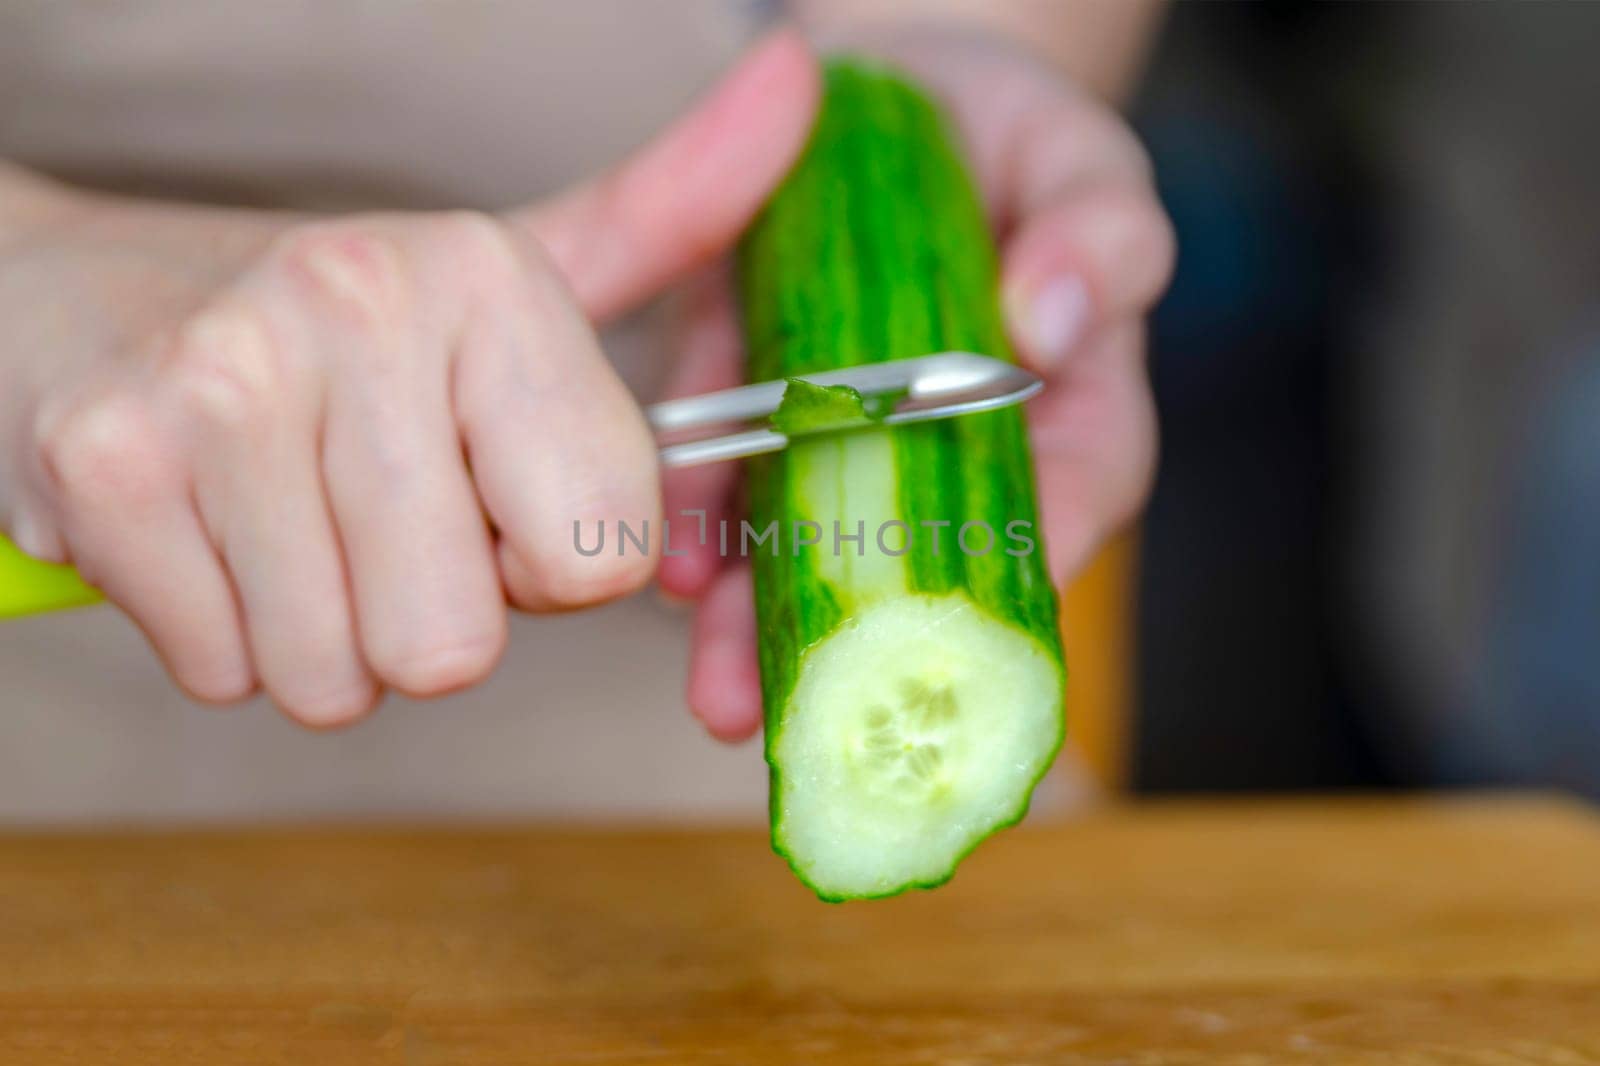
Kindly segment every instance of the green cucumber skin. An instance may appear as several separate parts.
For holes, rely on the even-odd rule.
[[[887,69],[865,61],[841,58],[825,66],[822,110],[805,152],[740,246],[739,279],[750,380],[757,381],[950,350],[966,350],[1014,360],[1000,308],[995,248],[974,186],[941,112],[921,91]],[[1022,411],[1011,409],[892,429],[896,470],[904,473],[894,511],[917,533],[904,561],[910,591],[936,593],[964,590],[983,611],[1028,632],[1050,651],[1065,683],[1056,592],[1050,580],[1038,523],[1031,455]],[[787,451],[750,460],[746,486],[755,527],[779,522],[780,550],[752,552],[775,849],[822,899],[843,899],[820,892],[784,849],[781,819],[782,776],[772,752],[806,650],[834,630],[850,611],[849,592],[820,581],[810,560],[817,547],[791,551],[788,523],[796,518],[853,520],[851,516],[801,515],[794,506],[796,478],[816,444],[799,443]],[[953,541],[959,524],[985,520],[1001,540],[984,556],[965,556]],[[1037,548],[1022,558],[1005,554],[1004,527],[1018,518],[1031,523]],[[950,520],[936,556],[922,520]],[[934,882],[901,885],[883,895],[941,884],[955,873],[953,868]],[[1031,787],[1010,822],[1025,815]]]

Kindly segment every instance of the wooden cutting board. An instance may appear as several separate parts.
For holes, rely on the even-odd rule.
[[[752,832],[584,831],[514,828],[0,835],[0,1063],[908,1063],[1600,1063],[1600,818],[1577,805],[1539,798],[1451,801],[1161,805],[1099,813],[1062,826],[1011,831],[980,849],[947,888],[889,901],[835,906],[814,901]]]

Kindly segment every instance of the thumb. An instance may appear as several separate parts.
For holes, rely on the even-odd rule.
[[[678,277],[706,263],[730,247],[801,152],[816,109],[820,82],[815,58],[797,32],[782,29],[762,40],[716,87],[685,116],[606,175],[512,213],[510,225],[536,239],[566,279],[586,313],[597,321],[612,317],[649,298]]]

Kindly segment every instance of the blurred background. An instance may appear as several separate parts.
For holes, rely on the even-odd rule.
[[[1174,4],[1135,110],[1179,234],[1180,268],[1154,320],[1152,364],[1164,436],[1159,481],[1139,540],[1135,718],[1127,768],[1134,789],[1151,792],[1506,784],[1555,785],[1600,797],[1600,111],[1593,43],[1600,40],[1600,4]]]

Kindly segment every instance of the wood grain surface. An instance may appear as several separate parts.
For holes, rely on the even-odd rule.
[[[981,847],[947,888],[888,901],[825,906],[798,886],[758,833],[521,829],[260,830],[172,834],[12,834],[0,836],[0,1063],[944,1063],[1600,1063],[1600,818],[1554,799],[1487,800],[1163,805],[1109,811],[1056,827],[1015,830]]]

